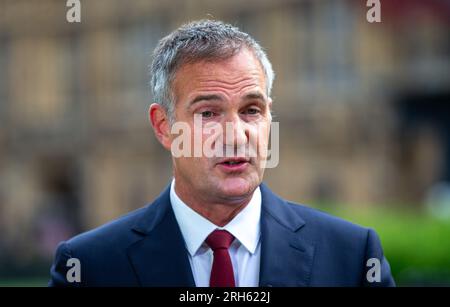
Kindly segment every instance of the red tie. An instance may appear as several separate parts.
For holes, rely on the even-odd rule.
[[[213,251],[214,252],[214,256],[210,279],[210,287],[235,287],[234,273],[232,264],[228,249],[234,239],[234,236],[228,232],[224,230],[215,230],[207,237],[206,242]]]

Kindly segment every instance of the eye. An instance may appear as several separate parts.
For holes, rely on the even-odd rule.
[[[249,108],[243,113],[250,115],[255,115],[260,113],[260,110],[256,108]]]
[[[215,114],[211,111],[205,111],[201,112],[202,117],[205,118],[209,118],[213,116]]]

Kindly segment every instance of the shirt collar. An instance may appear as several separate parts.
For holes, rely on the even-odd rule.
[[[187,249],[191,256],[195,255],[210,233],[216,229],[223,229],[229,232],[252,254],[254,253],[258,244],[260,237],[261,194],[259,186],[256,188],[250,201],[245,208],[234,217],[228,224],[223,227],[217,226],[193,210],[179,198],[175,191],[175,181],[173,179],[170,190],[170,200],[177,221],[186,244]]]

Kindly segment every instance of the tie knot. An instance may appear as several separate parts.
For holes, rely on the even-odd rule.
[[[219,249],[228,249],[234,239],[234,236],[227,231],[225,230],[214,230],[207,238],[205,241],[212,250],[215,251]]]

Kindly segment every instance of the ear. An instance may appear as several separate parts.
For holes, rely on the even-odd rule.
[[[171,142],[170,125],[168,116],[164,108],[160,105],[156,103],[150,104],[149,113],[149,120],[153,128],[156,137],[161,144],[166,149],[170,151],[171,149]]]

